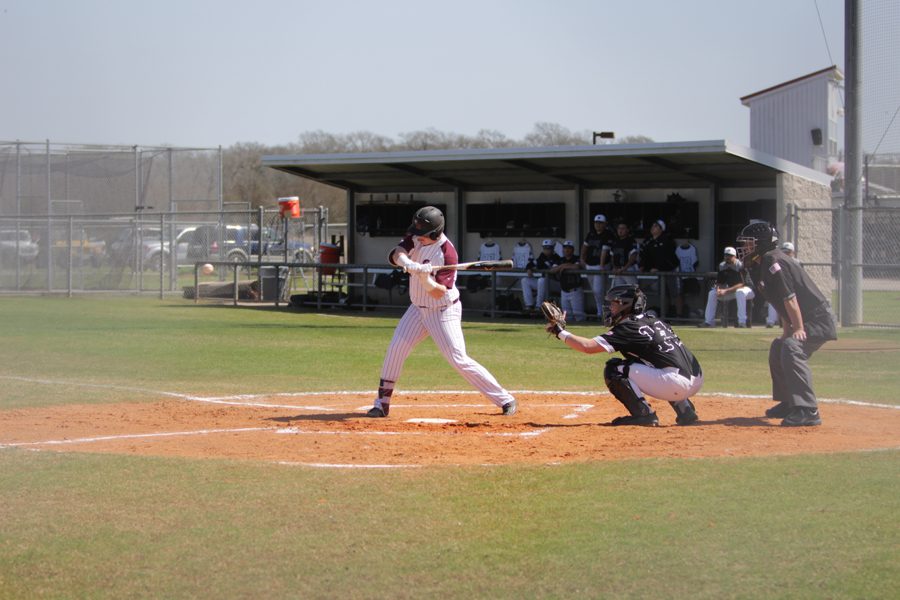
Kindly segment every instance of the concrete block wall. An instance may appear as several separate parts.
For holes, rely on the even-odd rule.
[[[778,176],[778,208],[779,220],[777,227],[782,240],[794,242],[797,247],[797,258],[804,263],[831,263],[833,259],[833,221],[834,213],[830,210],[800,211],[796,241],[794,238],[793,227],[788,214],[788,205],[793,205],[799,208],[832,209],[831,187],[797,176],[783,173]],[[808,266],[807,271],[821,291],[829,298],[837,286],[830,267]]]

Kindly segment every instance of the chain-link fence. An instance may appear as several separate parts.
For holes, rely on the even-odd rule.
[[[342,234],[330,234],[327,208],[303,208],[299,217],[283,216],[279,210],[265,209],[236,211],[84,215],[36,215],[0,216],[0,292],[49,292],[70,294],[97,291],[170,292],[193,288],[195,267],[199,263],[238,263],[241,269],[231,270],[243,279],[257,279],[257,288],[264,274],[263,265],[291,263],[314,263],[323,258],[334,263],[343,244]],[[301,289],[314,285],[313,277],[302,268],[292,269],[292,284]],[[227,269],[219,268],[203,275],[204,283],[224,282]]]
[[[799,208],[795,210],[790,221],[798,258],[817,283],[832,291],[833,305],[839,316],[861,314],[861,319],[853,325],[888,326],[900,326],[900,206],[876,206],[870,197],[866,206],[859,208],[840,206],[833,208],[808,209]],[[830,262],[807,262],[804,258],[804,247],[823,243],[830,244]],[[849,231],[850,223],[858,220],[849,218],[854,210],[861,214],[861,234]],[[857,281],[861,282],[860,290],[847,290]],[[848,245],[857,243],[862,246],[856,251]],[[827,214],[827,219],[815,218],[822,214]],[[831,223],[823,230],[822,223]],[[854,256],[860,256],[862,260],[855,260]]]
[[[38,214],[55,215],[82,214],[105,214],[154,210],[169,212],[222,210],[222,149],[130,146],[75,145],[46,142],[0,141],[0,215]]]

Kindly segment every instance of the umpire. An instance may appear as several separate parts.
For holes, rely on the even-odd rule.
[[[757,221],[745,226],[737,239],[741,259],[756,283],[758,292],[773,306],[781,318],[783,329],[782,335],[771,343],[769,355],[769,363],[773,389],[773,399],[778,403],[766,411],[766,417],[783,419],[782,426],[817,426],[821,423],[808,360],[825,342],[837,339],[836,322],[829,303],[797,260],[788,256],[778,245],[778,233],[770,223]]]

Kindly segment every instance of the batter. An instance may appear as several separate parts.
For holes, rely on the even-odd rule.
[[[391,397],[406,359],[416,345],[429,336],[433,339],[443,356],[468,382],[502,410],[502,415],[511,416],[517,411],[516,399],[501,386],[489,371],[467,355],[461,324],[462,309],[456,284],[456,270],[438,270],[440,266],[458,264],[458,253],[444,233],[445,219],[440,210],[432,206],[426,206],[417,211],[406,236],[388,255],[389,262],[404,269],[410,275],[409,290],[411,304],[399,321],[385,356],[376,401],[366,415],[370,417],[385,417],[389,415]]]

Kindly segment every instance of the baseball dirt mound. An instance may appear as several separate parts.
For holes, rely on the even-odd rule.
[[[900,412],[896,407],[838,403],[822,403],[823,426],[812,428],[786,428],[762,416],[772,401],[758,399],[701,396],[694,399],[702,422],[685,428],[674,424],[674,411],[664,402],[652,402],[660,415],[660,428],[612,427],[606,424],[624,411],[610,396],[567,393],[518,393],[519,413],[507,418],[476,393],[398,393],[388,419],[368,419],[362,415],[371,402],[371,395],[357,393],[285,395],[231,399],[195,398],[155,402],[68,406],[0,412],[0,448],[18,447],[43,450],[271,461],[287,464],[340,467],[382,467],[526,463],[541,464],[655,457],[708,457],[841,452],[897,448]]]

